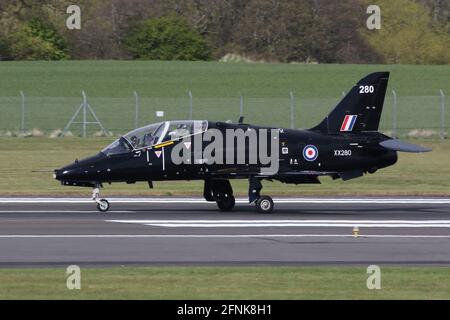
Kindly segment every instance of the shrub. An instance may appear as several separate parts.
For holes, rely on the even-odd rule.
[[[65,48],[65,44],[63,38],[59,36],[52,26],[44,23],[37,19],[31,19],[20,26],[16,32],[12,33],[9,40],[10,48],[9,48],[11,56],[16,60],[61,60],[69,58]]]
[[[129,49],[135,58],[149,60],[210,60],[210,51],[203,37],[193,28],[188,23],[183,17],[179,16],[171,15],[146,20],[136,26],[129,35],[126,40]]]

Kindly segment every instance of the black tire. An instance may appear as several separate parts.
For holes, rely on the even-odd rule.
[[[109,210],[110,206],[109,202],[105,199],[100,199],[97,203],[97,209],[101,212],[107,212]]]
[[[228,196],[216,201],[217,204],[219,209],[222,211],[230,211],[234,208],[235,204],[235,200],[234,196]]]
[[[271,213],[274,207],[274,203],[271,197],[269,196],[261,196],[256,202],[256,206],[257,212],[266,214]]]

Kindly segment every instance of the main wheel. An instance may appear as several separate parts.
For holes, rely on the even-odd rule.
[[[234,208],[235,204],[235,200],[234,196],[230,196],[222,198],[221,199],[216,201],[216,202],[218,206],[221,211],[230,211]]]
[[[257,212],[262,213],[271,213],[274,207],[274,203],[271,197],[269,196],[261,196],[256,202],[256,206]]]
[[[109,210],[110,206],[109,202],[105,199],[100,199],[97,203],[97,209],[101,212],[105,212]]]

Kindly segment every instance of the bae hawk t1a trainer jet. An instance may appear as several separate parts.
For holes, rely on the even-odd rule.
[[[236,206],[230,179],[247,179],[249,183],[248,202],[254,204],[258,212],[270,214],[275,206],[270,196],[261,194],[263,180],[276,180],[289,184],[318,184],[320,176],[329,176],[335,179],[350,180],[395,164],[397,160],[397,152],[426,152],[430,149],[397,140],[378,132],[379,124],[389,77],[389,72],[376,72],[360,80],[326,117],[315,127],[305,130],[257,126],[243,123],[242,117],[235,123],[200,120],[168,121],[152,124],[132,131],[118,139],[96,155],[73,163],[54,171],[54,178],[66,186],[93,187],[92,197],[99,211],[106,212],[110,207],[109,201],[99,198],[99,189],[106,183],[124,182],[128,183],[147,182],[153,189],[153,181],[176,180],[204,180],[203,194],[206,201],[215,201],[221,211],[230,211]]]

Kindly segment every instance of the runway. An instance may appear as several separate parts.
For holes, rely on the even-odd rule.
[[[201,199],[187,198],[136,198],[132,199],[110,198],[111,210],[107,213],[99,213],[90,199],[50,198],[0,198],[0,267],[35,266],[66,266],[70,264],[99,266],[118,265],[308,265],[375,264],[450,265],[450,199],[444,198],[290,198],[275,199],[275,212],[269,215],[258,214],[244,199],[239,199],[234,212],[219,212],[215,203],[208,203]],[[359,230],[358,235],[354,235],[355,226]]]

